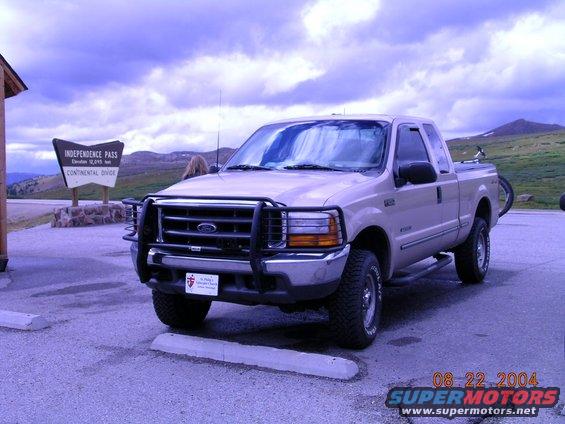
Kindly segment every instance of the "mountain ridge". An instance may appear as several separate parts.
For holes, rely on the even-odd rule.
[[[159,153],[148,151],[139,151],[123,156],[118,178],[117,186],[121,185],[136,190],[144,184],[156,190],[179,180],[190,157],[197,154],[202,156],[210,164],[216,163],[216,150],[206,152],[184,151],[178,151],[167,153]],[[522,119],[518,119],[474,136],[457,138],[448,141],[452,146],[466,141],[477,142],[481,140],[499,143],[530,134],[553,133],[560,133],[565,130],[563,126],[556,124],[544,124]],[[38,176],[8,185],[8,196],[13,197],[39,196],[41,192],[56,192],[66,194],[63,180],[60,174],[46,176]],[[219,150],[219,162],[224,164],[236,149],[224,147]],[[87,192],[93,188],[82,188],[81,192]]]
[[[180,178],[190,158],[195,155],[202,155],[209,165],[216,162],[216,158],[217,152],[214,150],[206,152],[184,151],[177,151],[169,153],[159,153],[148,151],[140,151],[134,152],[128,155],[123,155],[120,167],[117,185],[122,179],[142,174],[161,174],[166,173],[171,176],[178,174],[178,178]],[[17,197],[33,195],[35,193],[63,188],[65,184],[60,173],[52,175],[39,175],[9,184],[7,188],[9,197]],[[219,163],[225,163],[235,150],[226,146],[219,149]]]
[[[565,127],[558,124],[549,124],[530,121],[523,118],[521,118],[501,125],[495,128],[477,135],[465,137],[459,137],[448,141],[491,138],[496,137],[515,136],[532,134],[547,133],[565,130]]]

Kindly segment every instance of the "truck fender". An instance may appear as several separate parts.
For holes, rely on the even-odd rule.
[[[487,186],[483,182],[479,187],[475,196],[473,204],[474,206],[472,210],[473,215],[469,224],[472,225],[475,216],[485,214],[483,217],[487,222],[490,228],[495,225],[498,217],[498,208],[493,207],[492,200],[492,194]],[[478,211],[488,206],[488,212],[482,211]],[[487,206],[482,206],[486,204],[485,201]]]
[[[367,207],[359,210],[353,213],[346,214],[346,219],[348,235],[348,242],[354,246],[356,245],[362,248],[373,251],[379,260],[384,279],[390,278],[390,273],[392,261],[391,231],[390,224],[385,215],[379,208]]]

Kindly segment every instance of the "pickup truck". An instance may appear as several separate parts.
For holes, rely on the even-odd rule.
[[[437,127],[431,120],[413,117],[381,115],[332,115],[285,120],[262,126],[239,148],[219,171],[181,182],[141,200],[125,199],[132,222],[125,239],[131,241],[132,258],[140,281],[152,289],[155,312],[163,323],[172,327],[193,328],[203,322],[213,300],[250,305],[262,304],[279,306],[283,311],[327,308],[331,330],[338,345],[359,350],[369,345],[377,334],[382,304],[383,286],[407,284],[450,263],[453,255],[458,278],[465,284],[482,283],[489,266],[490,245],[489,232],[498,220],[498,180],[496,168],[490,164],[454,164]],[[427,259],[417,271],[407,272],[406,267]]]

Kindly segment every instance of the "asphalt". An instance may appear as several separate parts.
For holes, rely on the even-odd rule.
[[[362,351],[350,351],[338,348],[331,342],[324,312],[285,314],[275,308],[214,303],[204,328],[189,334],[254,345],[269,346],[338,356],[356,361],[361,371],[358,377],[348,382],[194,359],[149,350],[154,337],[169,331],[153,314],[149,290],[136,281],[120,225],[84,228],[54,229],[45,226],[9,233],[9,285],[0,290],[0,309],[43,315],[52,326],[34,333],[0,328],[0,422],[236,422],[438,422],[432,419],[407,421],[383,403],[390,386],[431,386],[433,372],[452,372],[460,383],[468,371],[486,373],[487,384],[497,382],[497,372],[519,371],[536,372],[540,385],[564,387],[564,335],[565,212],[523,212],[507,214],[491,234],[491,267],[485,284],[474,286],[459,285],[453,265],[406,288],[389,288],[385,293],[381,332],[372,346]],[[559,422],[556,410],[543,410],[539,418],[530,422]],[[521,420],[486,418],[483,422],[517,422]]]

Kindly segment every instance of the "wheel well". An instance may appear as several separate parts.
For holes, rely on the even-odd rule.
[[[485,197],[483,197],[479,202],[475,215],[475,217],[478,217],[484,219],[489,227],[490,229],[491,219],[491,208],[489,200]]]
[[[368,250],[374,253],[378,260],[384,279],[388,278],[390,267],[390,244],[387,236],[384,230],[379,227],[373,226],[364,229],[357,235],[351,244],[352,248]]]

